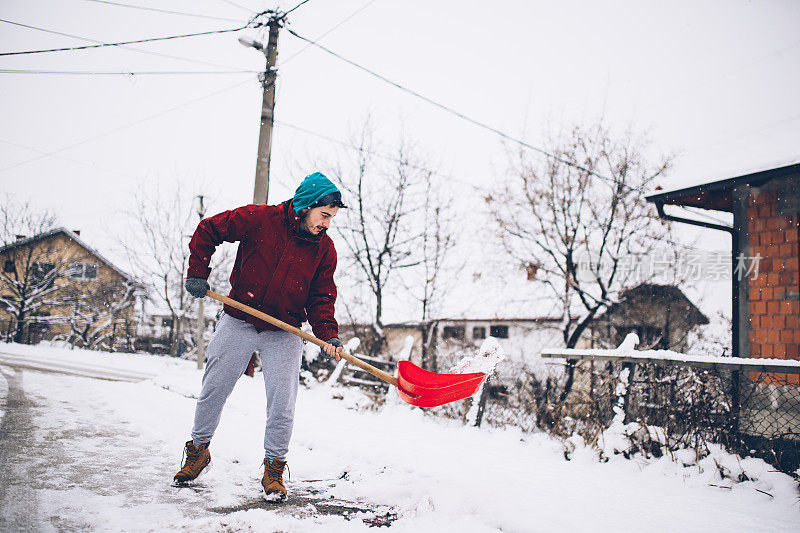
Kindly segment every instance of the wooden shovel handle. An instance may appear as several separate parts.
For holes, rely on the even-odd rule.
[[[327,343],[310,334],[303,331],[267,314],[223,295],[209,290],[206,295],[216,300],[256,317],[297,336],[320,347],[324,347]],[[343,351],[340,356],[350,363],[363,370],[396,387],[397,385],[397,380],[394,376],[371,365]]]

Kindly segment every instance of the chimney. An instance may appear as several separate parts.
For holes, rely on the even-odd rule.
[[[17,234],[16,236],[16,240],[18,241],[22,240],[26,238],[26,236],[24,235]]]
[[[73,230],[73,234],[74,233],[79,236],[80,236],[81,232],[80,230]]]

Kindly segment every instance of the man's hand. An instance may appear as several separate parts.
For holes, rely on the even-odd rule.
[[[327,343],[320,351],[337,360],[338,362],[341,358],[341,353],[343,349],[343,345],[339,338],[333,337],[327,341]]]
[[[207,280],[200,278],[187,278],[185,282],[185,288],[193,297],[198,298],[202,298],[206,296],[206,292],[211,288]]]

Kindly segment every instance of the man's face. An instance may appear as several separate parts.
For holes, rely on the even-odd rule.
[[[339,207],[330,205],[313,208],[306,213],[301,220],[301,225],[304,230],[314,235],[318,235],[323,231],[328,229],[334,216],[338,213]]]

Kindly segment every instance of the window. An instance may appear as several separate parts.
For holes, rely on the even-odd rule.
[[[444,326],[442,334],[443,339],[456,339],[460,340],[464,339],[465,335],[465,326]]]
[[[475,326],[477,327],[473,327],[472,334],[473,339],[485,339],[486,337],[486,328],[482,326]]]
[[[161,326],[167,328],[171,328],[173,324],[173,319],[170,317],[162,317],[161,322]]]
[[[54,263],[44,262],[36,262],[32,264],[31,273],[31,277],[34,284],[37,285],[45,284],[50,287],[53,283],[55,278],[51,273],[55,267]]]
[[[509,338],[509,327],[506,325],[491,325],[490,328],[490,336],[498,338]]]
[[[74,263],[68,271],[68,275],[73,279],[82,280],[91,280],[97,278],[98,268],[97,264],[91,263]]]
[[[13,260],[6,260],[4,263],[3,272],[8,273],[12,273],[12,274],[16,272],[15,261]]]

